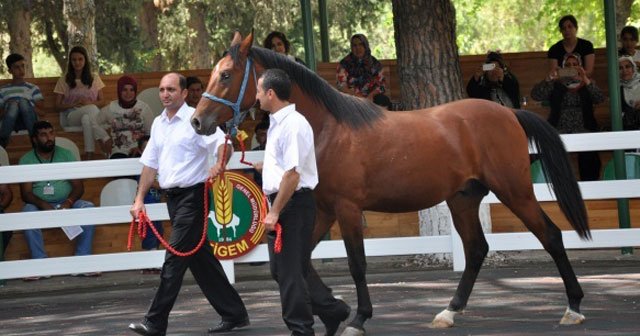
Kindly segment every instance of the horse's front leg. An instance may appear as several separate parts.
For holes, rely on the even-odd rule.
[[[357,314],[356,315],[342,334],[341,336],[364,335],[364,323],[372,317],[372,306],[366,280],[366,261],[363,238],[362,217],[362,210],[354,204],[343,204],[336,207],[336,212],[347,254],[350,272],[355,283],[356,287],[358,302]]]

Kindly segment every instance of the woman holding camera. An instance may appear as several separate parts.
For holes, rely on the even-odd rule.
[[[603,102],[605,98],[602,92],[588,76],[582,65],[580,55],[566,54],[561,69],[552,70],[547,78],[534,86],[531,93],[533,99],[539,101],[548,101],[551,109],[548,121],[562,134],[598,132],[598,125],[594,115],[594,105]],[[578,159],[580,177],[582,181],[598,180],[600,176],[600,160],[597,152],[579,152]]]
[[[498,52],[489,52],[486,61],[478,70],[470,80],[467,86],[467,93],[470,98],[478,98],[493,101],[510,108],[520,108],[520,97],[519,84],[517,78],[508,70],[500,53]]]

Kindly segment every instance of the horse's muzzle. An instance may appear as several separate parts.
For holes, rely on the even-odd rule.
[[[190,122],[196,133],[200,135],[210,135],[216,132],[217,127],[216,123],[210,120],[212,118],[205,118],[205,119],[201,121],[201,119],[197,117],[192,117]]]

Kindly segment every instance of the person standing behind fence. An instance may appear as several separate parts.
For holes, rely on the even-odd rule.
[[[13,53],[6,58],[6,64],[9,72],[12,76],[12,81],[0,87],[0,122],[2,125],[0,128],[0,146],[7,147],[12,130],[20,130],[24,129],[31,133],[34,124],[42,110],[44,98],[38,86],[25,81],[25,61],[22,55]]]
[[[84,192],[83,180],[46,180],[34,182],[25,182],[20,184],[21,197],[25,204],[22,210],[24,212],[51,210],[73,209],[93,207],[93,203],[81,199]],[[55,145],[55,132],[52,125],[46,121],[39,121],[34,124],[31,138],[33,150],[26,153],[19,161],[19,165],[45,165],[40,168],[46,177],[47,165],[51,163],[70,162],[76,161],[74,155],[64,148]],[[30,229],[24,231],[24,236],[33,259],[39,259],[48,257],[44,248],[43,236],[41,229]],[[91,255],[94,230],[94,225],[81,225],[82,231],[76,238],[76,256]],[[99,272],[75,274],[73,275],[98,276]],[[36,280],[40,277],[24,278],[24,280]]]
[[[579,55],[567,54],[562,64],[562,70],[555,70],[549,73],[547,78],[536,84],[532,89],[531,95],[534,100],[541,101],[548,101],[551,109],[548,120],[561,134],[569,134],[595,132],[599,130],[594,114],[594,105],[603,102],[605,98],[601,90],[589,79],[581,65]],[[581,181],[591,181],[600,179],[601,162],[597,152],[578,152],[579,173]]]
[[[132,217],[137,218],[140,212],[145,212],[144,199],[158,174],[159,185],[167,194],[167,205],[172,227],[169,244],[178,251],[186,252],[195,248],[202,237],[204,219],[204,180],[217,176],[225,167],[231,153],[230,146],[225,145],[224,136],[219,128],[211,136],[199,136],[189,122],[194,110],[186,104],[185,99],[188,94],[185,77],[176,73],[170,73],[162,77],[159,87],[159,95],[165,109],[153,122],[150,139],[140,159],[143,166],[136,198],[130,210]],[[167,251],[161,273],[160,284],[143,322],[130,324],[128,328],[141,335],[165,335],[170,312],[178,295],[186,269],[190,269],[195,279],[211,305],[222,318],[222,322],[215,327],[208,329],[210,333],[224,332],[249,325],[249,319],[244,303],[226,276],[220,263],[215,257],[209,244],[205,244],[191,256],[181,257]],[[208,156],[215,153],[216,163],[207,170]],[[226,148],[227,156],[222,155]]]
[[[270,112],[270,123],[265,150],[264,161],[256,164],[256,169],[263,174],[263,190],[271,202],[271,206],[263,221],[268,232],[268,244],[272,277],[279,285],[283,320],[293,335],[314,335],[313,325],[314,321],[309,293],[305,279],[308,273],[312,248],[311,241],[316,209],[313,191],[318,182],[313,131],[307,120],[296,109],[295,104],[290,104],[291,81],[285,72],[279,69],[269,69],[264,72],[258,81],[256,95],[262,109]],[[277,222],[281,225],[282,244],[280,253],[274,253]]]
[[[81,126],[83,131],[84,147],[86,159],[91,159],[95,151],[95,145],[94,141],[98,139],[96,134],[100,132],[96,119],[103,102],[103,94],[102,90],[105,86],[99,76],[91,72],[91,67],[86,49],[80,46],[74,46],[69,53],[67,68],[65,75],[59,79],[54,89],[54,93],[56,93],[56,107],[59,112],[63,114],[61,121],[67,120],[68,126]]]
[[[494,101],[504,106],[512,108],[520,108],[520,90],[518,80],[508,69],[501,54],[497,51],[489,52],[485,61],[477,70],[473,77],[469,81],[467,87],[467,93],[470,98],[476,98]]]
[[[263,47],[271,50],[285,56],[291,60],[296,62],[306,67],[306,64],[301,59],[290,54],[291,46],[289,41],[284,33],[277,31],[271,31],[267,36],[263,42]]]
[[[571,54],[578,55],[583,68],[588,78],[593,76],[595,57],[593,45],[590,41],[583,39],[577,37],[578,25],[576,18],[572,15],[565,15],[559,21],[559,28],[564,38],[556,43],[548,50],[547,57],[549,60],[549,73],[560,68],[566,55]]]

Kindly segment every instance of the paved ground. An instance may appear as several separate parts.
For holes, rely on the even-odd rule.
[[[368,279],[374,307],[374,318],[365,325],[369,335],[640,335],[640,255],[620,256],[617,250],[569,253],[586,295],[582,308],[588,320],[581,326],[566,327],[557,325],[567,305],[562,284],[550,259],[539,252],[527,252],[502,255],[484,268],[475,287],[465,314],[457,317],[455,327],[447,330],[428,329],[428,325],[434,315],[447,306],[460,276],[448,268],[423,266],[421,260],[400,257],[370,258]],[[133,335],[126,330],[128,323],[141,320],[158,283],[158,275],[143,275],[136,271],[106,273],[100,278],[78,278],[63,276],[35,282],[9,281],[0,290],[0,335]],[[236,270],[237,287],[248,308],[252,323],[250,327],[229,335],[289,335],[280,317],[280,307],[276,285],[269,279],[267,266],[240,265]],[[169,335],[203,335],[207,328],[217,323],[218,318],[206,301],[192,278],[188,276],[169,320]],[[343,258],[328,262],[317,262],[317,267],[329,286],[355,308],[354,288]],[[321,336],[325,330],[318,320],[315,331]]]

